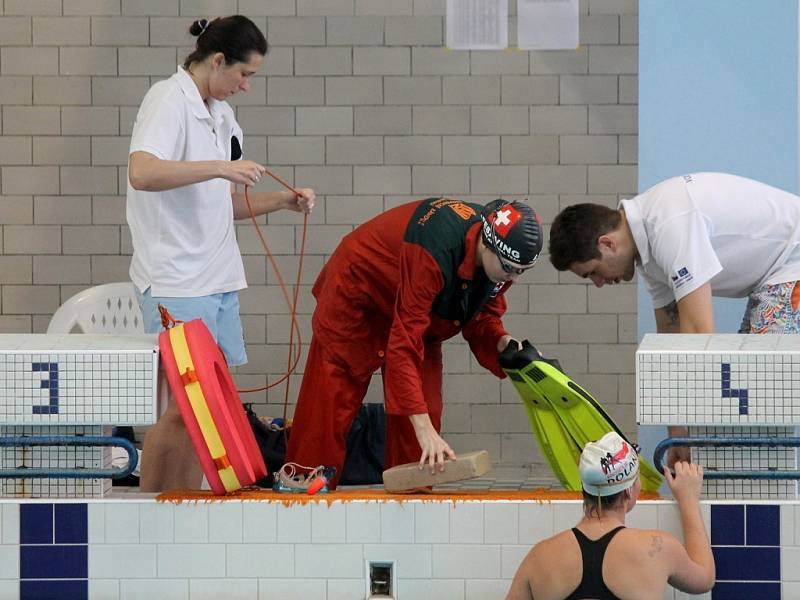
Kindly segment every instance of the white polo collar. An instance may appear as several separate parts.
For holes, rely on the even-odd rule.
[[[208,107],[203,100],[196,83],[182,65],[179,65],[175,76],[178,83],[187,100],[192,112],[197,118],[216,121],[217,115],[216,106],[219,102],[210,96],[208,100]]]
[[[621,200],[618,207],[624,210],[626,219],[637,249],[639,258],[639,264],[643,266],[650,260],[649,245],[646,232],[639,205],[636,201],[638,196],[631,199]]]

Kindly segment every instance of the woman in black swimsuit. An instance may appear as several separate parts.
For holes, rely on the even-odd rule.
[[[600,440],[586,445],[581,456],[580,471],[584,494],[584,516],[575,528],[560,533],[537,544],[520,565],[506,600],[660,600],[668,583],[680,590],[695,594],[707,592],[714,584],[715,570],[713,557],[700,512],[699,501],[702,482],[702,467],[682,462],[676,463],[674,477],[668,470],[665,475],[680,510],[686,547],[666,531],[625,528],[625,516],[635,505],[641,489],[637,451],[616,433],[609,433]]]

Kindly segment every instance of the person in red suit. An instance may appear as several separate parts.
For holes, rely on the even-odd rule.
[[[447,198],[432,198],[400,205],[364,223],[343,239],[317,278],[312,291],[318,303],[311,322],[313,333],[287,451],[287,460],[307,466],[331,465],[338,471],[330,486],[335,488],[345,461],[347,434],[365,396],[373,373],[381,368],[384,386],[386,429],[385,468],[416,461],[433,469],[443,469],[445,458],[455,458],[455,453],[440,435],[442,408],[442,342],[461,332],[480,364],[502,379],[504,375],[497,358],[512,339],[500,320],[506,309],[505,293],[515,280],[534,265],[542,248],[542,226],[534,210],[524,203],[499,199],[484,206]]]

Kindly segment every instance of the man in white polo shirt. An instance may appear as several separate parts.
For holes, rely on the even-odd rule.
[[[591,279],[597,287],[631,280],[637,270],[652,297],[658,333],[709,333],[714,331],[712,297],[749,298],[740,333],[800,333],[800,197],[757,181],[722,173],[697,173],[669,179],[628,200],[621,201],[617,209],[594,204],[581,204],[568,207],[557,216],[551,228],[549,248],[551,262],[560,271],[570,270],[581,277]],[[671,435],[683,434],[683,429],[670,428]]]
[[[713,331],[712,296],[750,298],[740,333],[797,332],[800,325],[797,302],[800,291],[794,290],[800,275],[800,197],[756,181],[724,173],[698,173],[669,179],[628,200],[621,201],[617,210],[594,204],[581,204],[568,207],[557,216],[551,228],[549,249],[551,262],[559,270],[570,270],[599,286],[631,280],[637,268],[653,300],[658,332],[704,333]]]

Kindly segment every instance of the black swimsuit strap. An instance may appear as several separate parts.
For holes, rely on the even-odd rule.
[[[602,566],[606,550],[611,540],[625,526],[621,525],[608,532],[596,540],[591,540],[577,528],[573,528],[572,531],[581,549],[583,568],[582,578],[578,586],[565,600],[582,600],[589,598],[600,600],[620,600],[607,587],[602,576]]]

